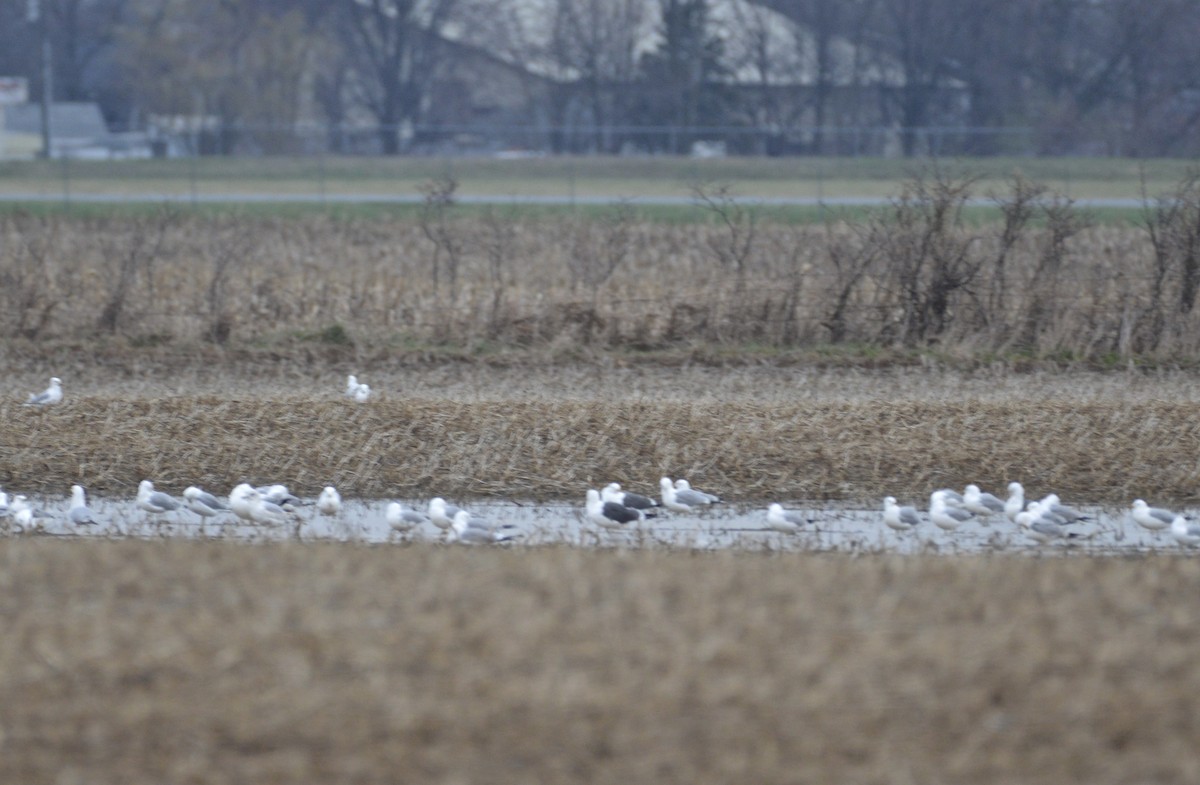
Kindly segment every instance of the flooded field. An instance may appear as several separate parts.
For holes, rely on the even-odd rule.
[[[1161,550],[1180,550],[1167,531],[1151,532],[1135,524],[1126,508],[1089,507],[1084,510],[1090,520],[1067,527],[1070,538],[1048,544],[1037,543],[1002,515],[970,521],[953,531],[942,530],[926,519],[913,531],[896,532],[883,525],[880,511],[857,506],[798,501],[784,506],[811,521],[795,534],[781,533],[767,528],[765,505],[719,504],[700,512],[683,514],[660,510],[656,516],[628,529],[601,528],[587,520],[581,503],[480,501],[462,506],[497,526],[513,526],[514,541],[505,545],[708,550],[720,549],[894,553],[1065,552],[1100,555],[1123,555]],[[310,542],[331,541],[370,544],[445,543],[447,533],[428,521],[403,532],[393,530],[385,519],[386,500],[369,501],[346,500],[338,516],[321,515],[309,499],[292,513],[286,526],[266,526],[247,523],[230,513],[204,521],[185,509],[160,515],[142,512],[129,499],[95,498],[89,503],[99,522],[92,526],[75,526],[67,517],[69,498],[32,500],[39,513],[35,526],[25,531],[10,520],[0,522],[8,536],[159,539],[220,539],[252,542],[295,541]],[[406,509],[426,510],[424,499],[401,500]],[[1199,511],[1184,511],[1193,518]]]

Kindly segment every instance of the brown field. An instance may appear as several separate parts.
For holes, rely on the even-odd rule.
[[[1087,504],[1193,504],[1200,499],[1199,310],[1185,309],[1189,268],[1157,258],[1136,227],[1023,228],[1000,264],[995,229],[962,225],[928,236],[934,256],[914,255],[912,226],[882,246],[877,227],[757,225],[747,247],[721,224],[682,226],[613,220],[503,223],[485,216],[442,223],[174,216],[0,217],[0,487],[59,496],[77,481],[96,494],[130,495],[143,477],[174,493],[193,482],[223,493],[237,481],[283,481],[305,496],[332,482],[348,497],[429,496],[581,499],[584,488],[613,480],[646,491],[661,473],[687,477],[734,500],[924,498],[931,487],[976,481],[995,491],[1010,479]],[[849,555],[575,549],[84,541],[0,538],[0,783],[548,782],[1189,783],[1200,779],[1196,612],[1200,561],[1159,554],[1140,558]],[[64,378],[66,402],[42,411],[20,405],[53,374]],[[346,373],[358,373],[379,395],[361,407],[340,397]],[[967,284],[950,288],[933,259],[979,263]],[[917,275],[898,279],[899,260],[921,257]]]
[[[583,489],[612,481],[653,493],[659,475],[687,476],[733,500],[836,499],[876,504],[887,493],[919,501],[933,487],[978,482],[1001,493],[1010,479],[1089,503],[1127,504],[1138,496],[1181,505],[1200,501],[1200,425],[1194,374],[1095,373],[1023,374],[1009,372],[871,371],[758,368],[438,367],[423,370],[383,372],[368,376],[380,398],[362,406],[339,397],[343,376],[329,368],[315,379],[239,377],[224,371],[209,378],[177,369],[131,380],[107,367],[67,378],[68,401],[45,411],[23,406],[17,389],[0,402],[0,486],[59,495],[79,481],[95,493],[130,495],[144,477],[174,493],[193,483],[223,491],[242,481],[284,481],[298,493],[312,495],[331,482],[349,497],[428,496],[582,499]],[[164,392],[164,376],[180,386]],[[45,383],[30,376],[28,390]]]
[[[100,216],[6,214],[0,217],[0,333],[21,340],[138,348],[202,342],[233,349],[301,346],[312,352],[483,355],[515,347],[559,355],[590,351],[781,351],[802,350],[930,352],[957,358],[1007,357],[1082,360],[1107,366],[1135,360],[1194,364],[1200,353],[1200,268],[1196,267],[1190,212],[1156,218],[1157,246],[1144,226],[1090,224],[1086,213],[1059,201],[1037,208],[1032,186],[1021,184],[1001,200],[1007,219],[979,225],[963,217],[971,183],[918,181],[908,185],[910,198],[875,216],[800,227],[756,217],[726,191],[709,190],[709,221],[674,225],[645,219],[627,208],[575,216],[539,217],[496,209],[459,215],[451,204],[393,220],[298,216],[185,214],[168,210]],[[1185,203],[1200,210],[1200,188]]]
[[[1191,783],[1200,778],[1196,597],[1200,589],[1200,561],[1163,556],[1129,560],[712,554],[282,545],[265,547],[172,543],[68,543],[0,541],[0,781],[18,783],[582,782]]]

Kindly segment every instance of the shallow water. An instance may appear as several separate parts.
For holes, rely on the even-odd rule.
[[[783,534],[766,529],[765,505],[715,505],[698,513],[678,514],[662,510],[657,517],[631,530],[614,530],[597,527],[586,520],[582,504],[482,501],[464,505],[468,510],[495,523],[515,526],[523,544],[650,548],[917,553],[1052,552],[1117,555],[1179,549],[1167,531],[1150,533],[1133,522],[1126,509],[1086,508],[1091,520],[1068,528],[1078,537],[1045,546],[1029,539],[1003,516],[969,522],[952,532],[943,531],[926,520],[914,531],[897,533],[882,524],[880,511],[821,503],[797,503],[784,505],[814,521],[798,534]],[[403,533],[392,531],[383,516],[387,501],[346,501],[337,517],[323,516],[310,504],[297,509],[287,527],[248,525],[230,513],[202,522],[196,514],[182,510],[157,516],[137,510],[130,499],[93,498],[88,502],[100,524],[75,528],[66,517],[70,498],[30,500],[40,514],[35,529],[22,532],[11,519],[0,519],[0,531],[10,536],[43,536],[117,538],[227,539],[241,541],[333,541],[375,544],[414,542],[445,542],[445,533],[429,522]],[[399,500],[410,508],[424,510],[425,500]]]

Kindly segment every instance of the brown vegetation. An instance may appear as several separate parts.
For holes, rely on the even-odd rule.
[[[489,496],[578,499],[585,488],[612,481],[652,492],[659,475],[688,476],[732,499],[829,498],[875,503],[885,494],[920,496],[924,488],[977,482],[1001,492],[1010,479],[1088,502],[1126,504],[1138,496],[1191,504],[1200,498],[1200,470],[1190,456],[1200,455],[1200,430],[1193,401],[1120,398],[1089,400],[1084,396],[899,400],[877,397],[838,400],[754,399],[597,400],[529,397],[472,400],[392,395],[362,406],[347,400],[279,395],[266,399],[237,394],[127,399],[87,396],[48,410],[29,409],[14,401],[0,403],[0,418],[8,424],[0,434],[0,485],[58,494],[77,481],[97,492],[129,494],[144,477],[175,492],[193,483],[224,490],[239,482],[286,481],[296,492],[312,494],[330,482],[350,496]]]
[[[1160,556],[1141,559],[930,558],[527,550],[160,543],[76,543],[0,540],[0,780],[13,783],[250,782],[720,782],[1191,783],[1200,778],[1195,749],[1200,714],[1194,598],[1200,590],[1200,561]]]
[[[1194,221],[1197,188],[1192,180],[1145,216],[1147,226],[1092,226],[1069,202],[1021,180],[997,197],[1003,219],[979,226],[963,216],[973,183],[934,175],[913,180],[890,208],[865,221],[796,227],[755,219],[725,190],[702,191],[712,222],[682,226],[648,222],[619,205],[608,219],[457,215],[448,182],[433,189],[429,207],[417,221],[207,216],[163,212],[154,216],[94,218],[9,215],[0,219],[1,333],[33,340],[93,341],[98,328],[139,345],[204,341],[224,346],[271,345],[289,341],[319,346],[404,350],[423,346],[594,347],[645,350],[688,346],[796,348],[840,344],[982,356],[1068,357],[1111,363],[1134,357],[1193,362],[1200,356],[1200,309],[1191,308],[1196,287]]]

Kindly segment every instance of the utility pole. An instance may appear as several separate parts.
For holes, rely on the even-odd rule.
[[[38,25],[41,42],[41,77],[42,85],[40,109],[42,143],[41,158],[50,159],[52,151],[52,139],[50,110],[52,98],[53,86],[52,56],[47,15],[42,13],[40,0],[27,0],[27,22]]]

